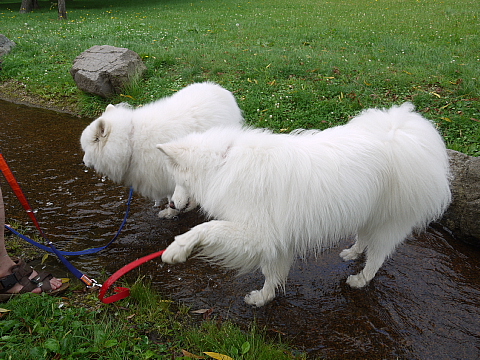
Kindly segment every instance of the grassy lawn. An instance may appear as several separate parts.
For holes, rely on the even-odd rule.
[[[230,322],[214,320],[193,323],[193,317],[188,315],[189,309],[183,306],[178,306],[167,300],[163,300],[148,286],[139,281],[131,287],[132,294],[130,298],[108,307],[100,306],[95,293],[86,293],[79,290],[76,294],[68,294],[62,298],[29,294],[18,297],[1,306],[0,313],[0,358],[17,360],[68,359],[103,359],[107,360],[136,359],[213,359],[230,360],[234,359],[257,360],[298,360],[305,359],[304,355],[294,353],[281,343],[266,339],[262,332],[253,326],[249,329],[243,331]]]
[[[297,128],[323,128],[344,122],[364,108],[412,101],[425,116],[437,123],[449,147],[473,155],[480,155],[480,104],[479,89],[480,63],[480,4],[475,0],[398,0],[316,1],[312,0],[244,1],[223,0],[179,1],[77,0],[67,3],[68,21],[58,21],[55,7],[50,10],[50,2],[40,2],[42,9],[29,14],[20,15],[18,2],[0,0],[0,19],[3,33],[18,45],[5,59],[0,76],[2,82],[16,81],[22,92],[63,105],[70,104],[84,115],[97,116],[108,103],[125,101],[136,105],[145,103],[169,94],[192,82],[210,80],[217,82],[234,92],[250,124],[287,132]],[[149,70],[143,80],[127,89],[118,97],[107,100],[84,94],[77,89],[69,73],[74,58],[89,47],[103,44],[125,47],[135,51],[142,57]]]

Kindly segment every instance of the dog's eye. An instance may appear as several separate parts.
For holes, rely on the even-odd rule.
[[[96,137],[94,140],[94,142],[99,142],[99,137]]]

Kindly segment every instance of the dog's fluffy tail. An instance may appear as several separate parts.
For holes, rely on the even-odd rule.
[[[400,106],[394,106],[387,110],[370,109],[363,112],[353,123],[361,118],[363,122],[358,122],[359,126],[369,127],[369,131],[378,132],[378,136],[385,144],[385,154],[390,157],[388,162],[390,166],[387,170],[386,178],[388,182],[385,193],[384,209],[379,209],[379,214],[388,210],[407,219],[416,219],[416,228],[422,229],[430,222],[439,218],[451,202],[449,160],[443,140],[433,124],[414,111],[414,106],[410,103],[406,103]]]

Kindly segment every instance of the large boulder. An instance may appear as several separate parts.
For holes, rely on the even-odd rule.
[[[452,190],[453,201],[440,222],[452,231],[453,235],[466,242],[476,246],[480,246],[480,158],[469,156],[453,150],[448,150],[452,175],[451,192]]]
[[[107,98],[115,94],[121,93],[122,89],[132,81],[142,76],[147,69],[138,54],[128,49],[105,45],[96,45],[81,53],[75,60],[72,68],[70,72],[80,90]]]
[[[5,55],[9,53],[14,46],[16,46],[16,44],[5,36],[6,35],[0,34],[0,65],[2,61],[3,60],[1,58]]]

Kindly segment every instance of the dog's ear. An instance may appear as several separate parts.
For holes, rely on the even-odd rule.
[[[175,159],[178,152],[176,147],[172,145],[168,144],[157,144],[156,147],[169,158],[173,160]]]
[[[115,109],[115,106],[111,104],[107,105],[107,106],[104,112],[107,112],[112,110]]]
[[[185,150],[173,144],[167,144],[157,144],[156,146],[161,152],[165,154],[173,166],[174,165],[179,165],[181,157]]]
[[[110,132],[110,127],[108,123],[104,120],[103,119],[99,119],[97,122],[97,125],[95,133],[95,142],[97,142],[106,138],[107,138]]]

